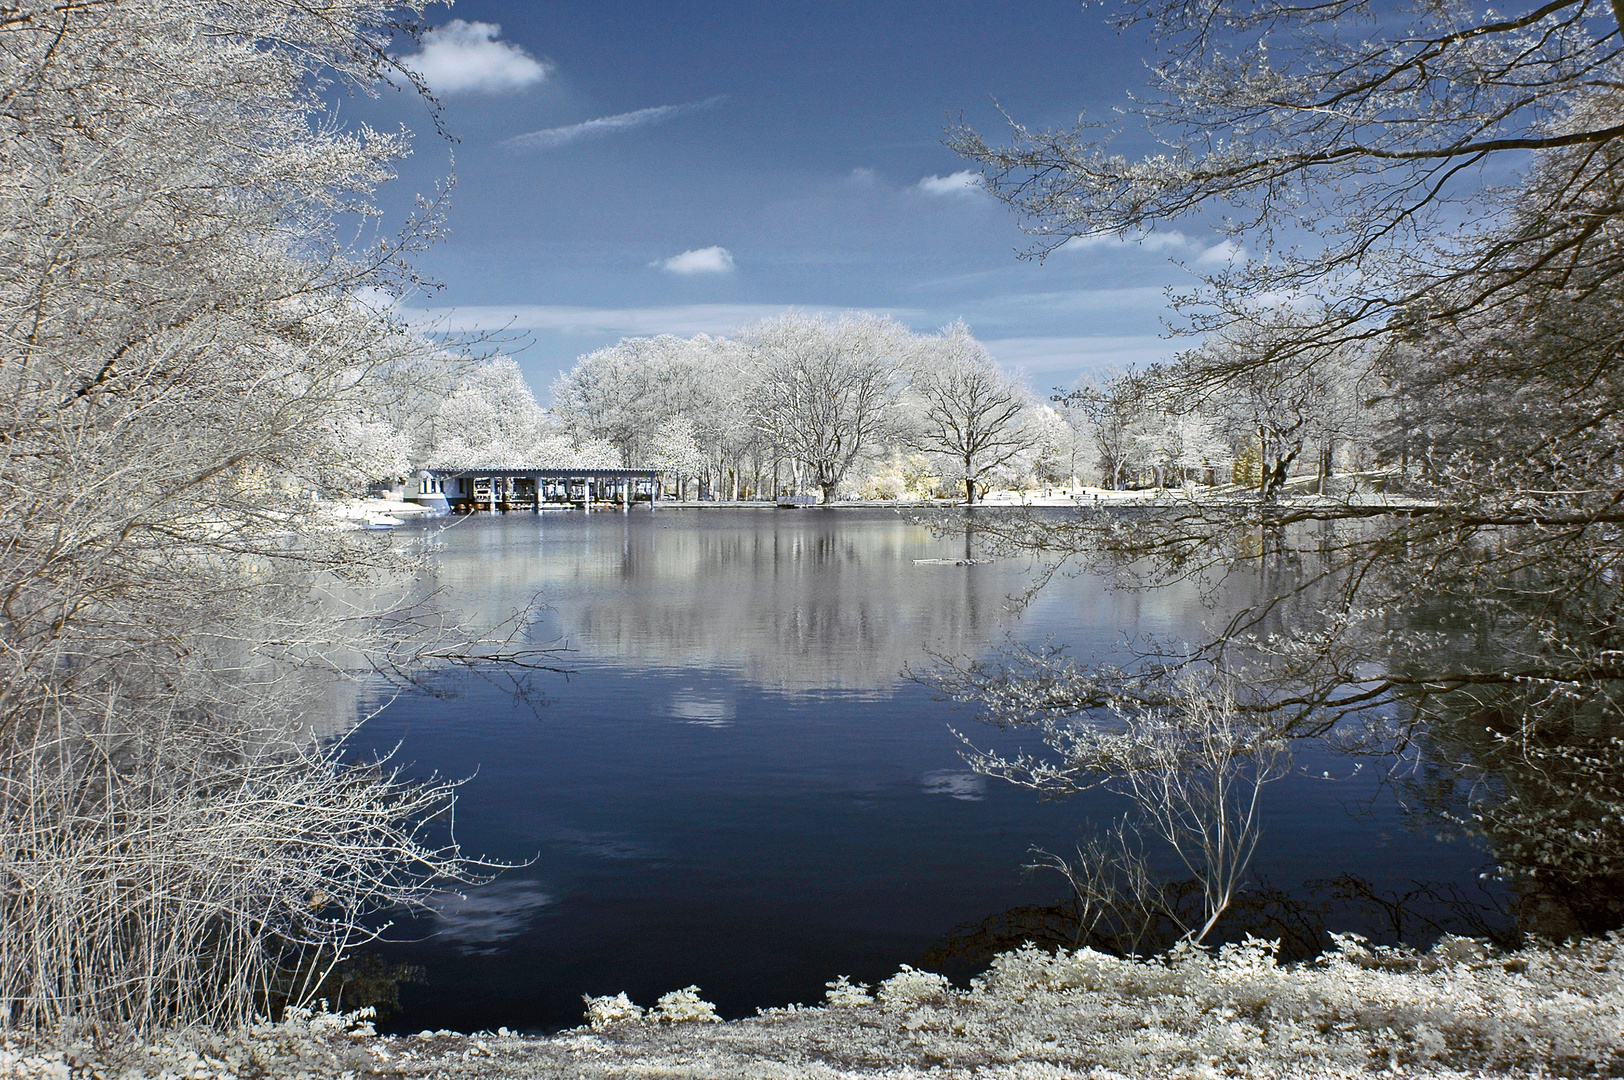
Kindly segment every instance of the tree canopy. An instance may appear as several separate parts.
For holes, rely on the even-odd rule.
[[[1167,702],[1171,674],[1201,665],[1249,671],[1250,706],[1287,732],[1335,733],[1371,748],[1402,746],[1462,778],[1465,806],[1441,807],[1489,837],[1503,870],[1572,916],[1553,933],[1620,925],[1617,885],[1624,877],[1624,795],[1601,776],[1624,762],[1620,625],[1624,523],[1624,316],[1624,39],[1620,4],[1583,0],[1531,3],[1509,12],[1479,4],[1156,2],[1118,7],[1121,24],[1146,23],[1164,49],[1149,91],[1117,122],[1040,132],[1014,123],[1006,147],[960,126],[950,140],[984,167],[989,191],[1019,212],[1041,255],[1073,236],[1138,235],[1185,218],[1223,228],[1244,256],[1176,302],[1202,341],[1170,364],[1139,374],[1144,392],[1256,425],[1260,479],[1250,494],[1168,507],[1130,521],[1106,512],[1064,523],[1011,523],[1004,542],[1095,561],[1142,583],[1245,569],[1269,584],[1262,601],[1191,650],[1163,650],[1126,669],[1092,669],[1050,652],[960,668],[947,683],[1005,719],[1081,714],[1112,701]],[[1286,498],[1282,485],[1318,434],[1360,427],[1376,451],[1366,486]],[[1143,121],[1160,149],[1134,158],[1106,146]]]
[[[0,6],[0,541],[0,1024],[49,1027],[68,1017],[145,1029],[173,1022],[240,1021],[311,995],[375,909],[422,899],[426,880],[460,873],[456,851],[421,830],[445,806],[446,788],[397,784],[388,768],[350,768],[318,737],[355,706],[339,676],[388,667],[411,652],[402,623],[348,590],[383,583],[404,564],[384,547],[335,528],[318,496],[352,491],[400,454],[371,435],[400,385],[383,376],[422,363],[433,351],[376,303],[413,283],[407,255],[437,229],[432,205],[399,236],[352,248],[339,240],[341,221],[373,215],[372,193],[410,146],[406,135],[340,125],[325,100],[335,83],[370,94],[390,67],[386,50],[415,7],[356,0],[312,6],[281,0],[134,0],[118,3],[20,3]]]

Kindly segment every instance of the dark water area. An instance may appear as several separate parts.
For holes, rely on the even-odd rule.
[[[943,939],[1007,910],[1055,904],[1067,891],[1056,873],[1022,871],[1033,846],[1070,853],[1086,821],[1107,822],[1127,807],[1106,793],[1046,803],[1027,790],[968,771],[954,727],[982,745],[1042,750],[1033,732],[992,732],[902,674],[931,664],[928,654],[981,655],[1003,641],[1064,641],[1079,657],[1104,659],[1136,636],[1192,637],[1246,597],[1221,595],[1212,609],[1189,587],[1148,594],[1110,590],[1095,578],[1058,576],[1025,606],[1010,601],[1030,584],[1035,568],[1016,559],[955,566],[967,542],[886,510],[694,510],[440,519],[396,533],[433,544],[435,603],[462,619],[489,619],[538,599],[548,605],[528,637],[569,646],[557,659],[569,673],[454,672],[439,679],[441,695],[397,699],[351,737],[358,754],[393,747],[410,774],[462,777],[455,833],[467,852],[521,865],[422,918],[396,922],[382,958],[422,966],[427,982],[400,987],[401,1009],[383,1027],[550,1031],[580,1023],[583,996],[625,992],[645,1006],[666,991],[694,984],[730,1018],[788,1002],[816,1003],[837,975],[873,982],[930,953],[941,962]],[[1309,748],[1294,775],[1269,787],[1253,878],[1281,890],[1353,873],[1382,895],[1413,891],[1417,882],[1477,900],[1485,853],[1409,816],[1369,769]],[[1339,907],[1332,929],[1382,934],[1386,915],[1370,904]]]

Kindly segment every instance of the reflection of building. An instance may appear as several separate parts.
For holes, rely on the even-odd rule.
[[[534,469],[483,466],[463,468],[437,468],[420,470],[404,498],[436,509],[479,510],[537,510],[546,505],[578,505],[588,508],[593,504],[613,503],[627,510],[634,501],[647,500],[652,508],[657,506],[659,495],[659,470],[594,468]]]

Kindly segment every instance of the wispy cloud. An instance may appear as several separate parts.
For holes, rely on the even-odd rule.
[[[915,186],[916,190],[923,194],[935,196],[971,194],[982,188],[982,175],[972,170],[962,170],[946,176],[933,175],[922,178]]]
[[[792,310],[819,313],[839,314],[854,310],[783,304],[699,304],[638,308],[599,308],[557,305],[478,306],[430,309],[409,313],[411,322],[432,333],[457,333],[527,331],[588,335],[727,334],[742,326]],[[915,309],[861,309],[892,316],[912,325],[930,325],[926,312]]]
[[[1123,234],[1111,233],[1083,236],[1075,236],[1068,240],[1057,250],[1068,252],[1132,245],[1144,250],[1153,252],[1184,248],[1193,243],[1188,236],[1176,229],[1162,229],[1153,231],[1139,230]]]
[[[728,249],[718,246],[710,246],[703,248],[690,250],[664,260],[658,260],[652,264],[661,267],[668,272],[683,275],[726,273],[734,269],[734,261]]]
[[[662,105],[594,119],[578,123],[525,133],[502,141],[500,145],[509,150],[554,149],[586,139],[658,124],[713,108],[725,101],[728,95],[718,95],[701,101],[672,105]]]
[[[543,81],[550,72],[548,65],[531,57],[521,46],[497,40],[502,30],[498,24],[457,19],[423,34],[421,51],[401,58],[402,64],[422,76],[432,90],[445,95],[467,92],[497,92],[525,87]]]

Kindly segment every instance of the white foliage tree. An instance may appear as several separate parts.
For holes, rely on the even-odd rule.
[[[314,992],[326,967],[359,938],[368,911],[422,899],[426,880],[460,873],[455,848],[413,822],[445,804],[446,789],[399,786],[387,770],[350,768],[308,736],[334,702],[319,676],[404,661],[398,640],[338,595],[400,568],[385,546],[325,528],[314,495],[354,492],[378,469],[398,466],[398,448],[375,425],[389,411],[387,372],[422,361],[422,341],[355,297],[362,287],[397,291],[405,282],[404,252],[433,232],[432,209],[398,241],[347,252],[337,240],[339,220],[372,213],[371,192],[408,148],[404,135],[341,128],[324,102],[335,77],[366,93],[379,84],[397,5],[341,0],[315,7],[281,0],[130,0],[120,3],[11,3],[0,9],[0,428],[0,998],[5,1023],[46,1028],[69,1018],[147,1028],[173,1022],[234,1022]]]
[[[645,461],[651,440],[676,416],[686,416],[695,426],[696,436],[716,449],[741,423],[738,396],[741,391],[735,356],[725,342],[702,334],[690,339],[664,335],[651,338],[628,338],[582,357],[553,385],[553,412],[580,439],[605,441],[615,446],[625,467],[637,467]]]
[[[754,355],[758,374],[749,405],[753,424],[770,442],[807,469],[812,482],[821,487],[825,502],[833,502],[838,486],[861,455],[895,433],[899,422],[897,407],[903,366],[910,346],[908,330],[888,318],[864,315],[834,317],[787,314],[742,330],[737,337],[742,347]]]
[[[1102,787],[1125,795],[1134,805],[1141,825],[1162,840],[1202,888],[1203,908],[1200,920],[1183,928],[1189,941],[1200,941],[1209,934],[1240,891],[1261,834],[1261,798],[1264,787],[1290,773],[1291,754],[1285,741],[1250,714],[1228,681],[1221,679],[1201,685],[1189,679],[1174,688],[1169,705],[1149,709],[1112,703],[1111,716],[1043,717],[1039,722],[1054,759],[973,750],[968,759],[976,769],[1052,795],[1063,795]],[[1003,722],[1030,722],[1045,710],[1020,687],[997,699]],[[1058,864],[1077,883],[1076,873],[1089,868]],[[949,690],[962,694],[965,684],[948,683]]]
[[[672,474],[677,478],[679,491],[685,491],[682,485],[683,478],[696,476],[708,466],[708,458],[695,436],[695,426],[692,420],[683,416],[676,416],[650,439],[647,458],[650,464],[661,470]]]
[[[539,406],[515,360],[500,357],[468,369],[438,409],[434,424],[434,441],[425,463],[432,467],[467,468],[481,466],[521,468],[616,467],[621,455],[604,440],[572,441],[561,422]]]
[[[1026,428],[1026,437],[1033,447],[1035,455],[1033,463],[1038,480],[1051,483],[1070,483],[1076,474],[1080,444],[1079,434],[1059,411],[1047,403],[1038,403],[1029,407],[1023,422]]]
[[[1110,516],[1020,539],[1049,551],[1106,553],[1121,566],[1142,558],[1142,581],[1269,564],[1309,526],[1336,541],[1328,599],[1278,632],[1259,625],[1309,596],[1287,586],[1201,650],[1206,659],[1233,658],[1238,639],[1260,646],[1283,730],[1323,732],[1351,713],[1392,718],[1394,743],[1422,745],[1474,780],[1475,815],[1508,873],[1538,897],[1525,910],[1568,913],[1543,933],[1613,930],[1623,921],[1624,844],[1614,779],[1624,771],[1621,650],[1624,379],[1624,2],[1564,0],[1504,7],[1483,2],[1398,4],[1130,0],[1117,8],[1121,24],[1145,23],[1165,56],[1152,70],[1156,88],[1127,109],[1122,123],[1148,123],[1159,147],[1137,160],[1105,146],[1116,123],[1047,131],[1015,126],[1004,148],[959,128],[954,143],[984,166],[988,190],[1018,210],[1044,250],[1075,236],[1137,233],[1183,219],[1222,220],[1235,258],[1198,290],[1187,328],[1208,333],[1205,343],[1162,376],[1189,400],[1232,418],[1235,443],[1262,460],[1252,506],[1208,504],[1126,525]],[[1276,505],[1288,476],[1316,448],[1322,480],[1339,433],[1385,426],[1376,446],[1410,499],[1377,507],[1351,497],[1288,509]],[[1262,523],[1263,544],[1245,537]]]
[[[1147,405],[1144,378],[1129,371],[1085,377],[1060,399],[1061,407],[1073,417],[1092,445],[1103,486],[1113,490],[1120,489],[1132,464],[1135,449],[1134,426]]]
[[[1215,470],[1233,459],[1232,449],[1221,433],[1222,424],[1217,418],[1192,411],[1172,411],[1149,404],[1128,428],[1134,447],[1134,461],[1153,471],[1156,488],[1166,487],[1175,473],[1181,481],[1189,471]]]
[[[994,146],[966,126],[952,131],[953,145],[985,166],[987,190],[1019,211],[1045,251],[1074,236],[1133,234],[1221,208],[1233,251],[1245,243],[1270,247],[1270,258],[1236,259],[1213,279],[1204,310],[1191,310],[1197,329],[1213,330],[1287,312],[1299,331],[1283,344],[1323,346],[1379,332],[1389,319],[1419,305],[1440,323],[1512,299],[1529,275],[1589,255],[1597,205],[1581,206],[1587,191],[1617,205],[1586,173],[1619,151],[1622,5],[1614,0],[1555,0],[1506,10],[1483,2],[1403,4],[1379,11],[1355,0],[1310,5],[1285,0],[1193,6],[1180,0],[1127,0],[1115,7],[1116,24],[1148,29],[1164,58],[1151,69],[1155,87],[1114,122],[1084,121],[1072,130],[1011,127],[1009,146]],[[1159,149],[1136,160],[1108,146],[1113,134],[1130,124],[1149,125]],[[1540,154],[1547,183],[1487,182],[1481,164],[1518,169]],[[1532,226],[1519,235],[1498,232],[1510,203],[1520,201]],[[1313,243],[1274,243],[1277,231],[1310,225]],[[1484,273],[1496,263],[1509,273]]]
[[[1176,449],[1171,461],[1188,479],[1191,473],[1212,473],[1232,463],[1234,454],[1229,441],[1223,437],[1220,423],[1216,418],[1197,412],[1189,412],[1177,417],[1173,424],[1173,442]]]
[[[1004,374],[982,344],[973,337],[962,320],[914,343],[910,388],[917,405],[916,428],[910,440],[920,449],[950,459],[964,486],[967,503],[974,504],[987,479],[1035,447],[1030,433],[1022,421],[1029,397],[1016,380]]]

